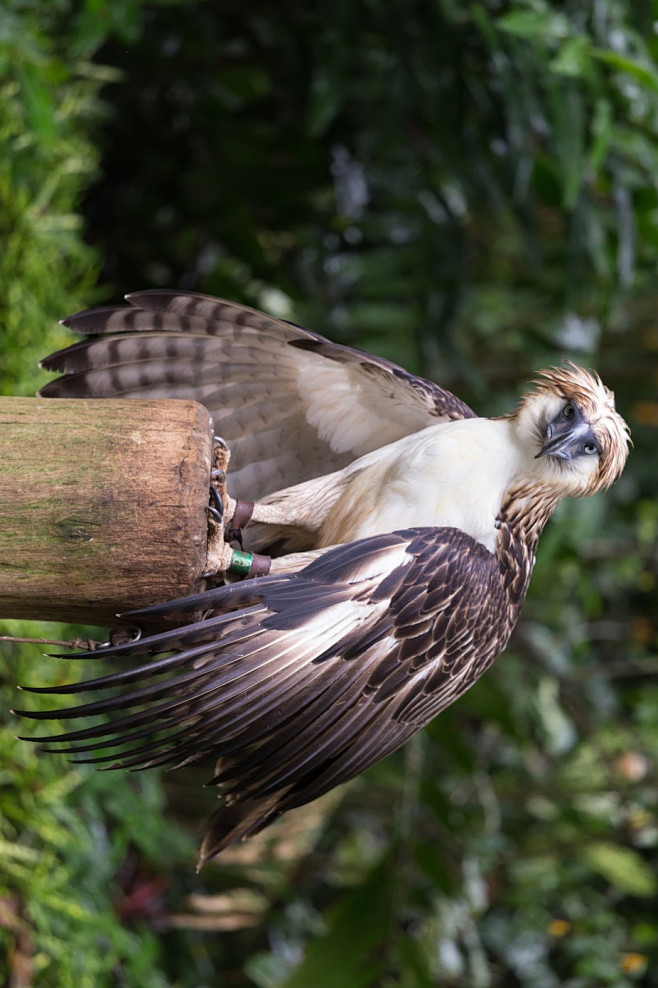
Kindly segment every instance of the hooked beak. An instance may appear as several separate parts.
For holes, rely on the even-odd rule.
[[[582,451],[583,444],[589,441],[595,444],[595,440],[589,424],[585,419],[579,416],[573,419],[566,420],[559,416],[547,425],[545,441],[535,458],[539,458],[547,455],[566,460],[571,459]]]

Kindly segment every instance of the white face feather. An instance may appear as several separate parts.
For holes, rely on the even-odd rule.
[[[556,387],[551,388],[540,381],[538,389],[524,397],[514,417],[519,433],[540,444],[545,436],[547,424],[553,422],[567,404],[575,406],[599,447],[599,452],[592,455],[577,455],[564,460],[546,454],[537,460],[534,478],[552,487],[560,496],[584,497],[606,489],[619,477],[627,458],[630,433],[626,424],[615,408],[613,395],[598,378],[574,366],[543,373],[547,379],[556,378],[557,385],[563,377],[563,389]]]
[[[515,416],[521,426],[525,422],[528,428],[537,428],[541,431],[568,402],[574,405],[585,422],[590,426],[600,453],[595,457],[571,457],[568,462],[557,463],[553,460],[553,482],[561,495],[586,496],[608,488],[618,479],[625,465],[631,443],[630,430],[622,417],[616,410],[613,392],[605,386],[598,375],[568,361],[562,366],[543,370],[534,383],[536,387],[522,398]],[[546,458],[550,465],[551,457]]]
[[[582,496],[590,492],[600,468],[599,455],[579,457],[566,461],[547,456],[534,460],[534,464],[529,466],[529,477],[558,488],[562,496]],[[566,398],[553,394],[545,393],[536,395],[521,407],[516,424],[516,430],[521,440],[530,443],[537,452],[541,444],[546,425],[556,417],[566,404]]]

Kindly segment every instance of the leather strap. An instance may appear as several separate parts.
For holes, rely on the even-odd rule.
[[[228,527],[227,536],[228,541],[233,542],[238,542],[241,547],[243,543],[242,534],[242,530],[248,523],[252,516],[255,502],[237,499],[236,503],[235,512]]]

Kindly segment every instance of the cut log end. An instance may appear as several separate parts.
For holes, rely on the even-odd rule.
[[[119,625],[117,613],[197,592],[206,586],[201,576],[207,569],[208,499],[211,471],[221,461],[213,447],[211,418],[207,410],[197,402],[165,400],[85,400],[0,398],[0,617],[81,622],[103,625]]]

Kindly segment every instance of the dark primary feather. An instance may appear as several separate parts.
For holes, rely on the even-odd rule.
[[[128,295],[129,306],[89,309],[63,320],[66,326],[89,337],[43,360],[42,367],[65,374],[42,388],[41,395],[53,397],[151,397],[197,399],[210,409],[217,430],[231,446],[231,494],[253,500],[265,494],[341,468],[360,455],[443,420],[474,417],[472,410],[454,395],[388,361],[331,342],[314,333],[243,306],[199,294],[153,290]]]
[[[295,574],[227,586],[129,615],[132,620],[186,607],[207,612],[204,620],[132,643],[105,648],[102,655],[113,660],[151,654],[163,657],[92,681],[40,691],[58,693],[101,693],[101,699],[62,711],[25,713],[37,719],[79,719],[102,713],[104,722],[39,740],[46,745],[62,745],[82,760],[107,761],[114,767],[176,766],[211,759],[217,762],[213,781],[220,785],[227,803],[214,814],[202,851],[203,861],[240,837],[256,832],[285,810],[309,801],[366,769],[398,747],[474,682],[507,644],[521,601],[510,602],[498,559],[461,530],[446,528],[405,530],[339,546]]]

